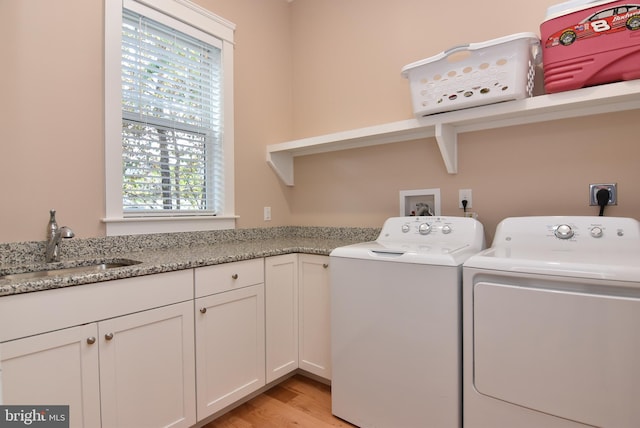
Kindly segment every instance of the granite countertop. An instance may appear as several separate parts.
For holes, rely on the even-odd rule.
[[[34,271],[44,268],[73,266],[80,260],[86,263],[119,262],[135,261],[140,263],[99,271],[72,273],[34,279],[0,279],[0,297],[59,288],[193,268],[292,253],[327,255],[335,248],[353,243],[374,240],[378,233],[378,229],[283,227],[279,228],[218,232],[208,232],[204,234],[167,234],[139,237],[115,238],[119,245],[114,245],[113,239],[105,238],[102,243],[92,240],[78,244],[82,248],[68,248],[69,257],[59,263],[46,265],[42,260],[28,260],[30,252],[40,248],[39,242],[0,248],[0,257],[5,250],[4,259],[0,258],[0,276],[21,271]],[[21,250],[26,252],[20,257],[15,257]],[[13,257],[8,257],[7,248]]]

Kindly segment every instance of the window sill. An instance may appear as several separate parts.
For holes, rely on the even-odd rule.
[[[235,229],[235,221],[239,216],[191,216],[189,217],[152,217],[120,218],[103,218],[101,222],[106,223],[106,236],[132,235],[160,233],[189,232],[217,230]]]

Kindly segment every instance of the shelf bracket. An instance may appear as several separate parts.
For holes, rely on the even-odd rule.
[[[285,151],[277,152],[271,152],[267,151],[267,162],[273,169],[280,179],[288,186],[294,186],[294,179],[293,154]]]
[[[435,135],[447,172],[451,174],[457,174],[457,131],[453,125],[444,123],[435,123]]]

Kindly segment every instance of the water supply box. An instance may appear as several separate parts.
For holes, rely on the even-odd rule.
[[[520,99],[532,96],[534,84],[535,69],[540,57],[540,40],[535,33],[519,33],[483,42],[456,46],[429,58],[406,65],[402,70],[402,75],[409,80],[414,113],[417,118],[436,113],[455,110],[511,100]]]
[[[613,1],[573,0],[550,7],[547,11],[547,17],[540,27],[543,56],[543,66],[544,84],[546,93],[554,93],[607,83],[640,78],[640,0],[630,1]]]

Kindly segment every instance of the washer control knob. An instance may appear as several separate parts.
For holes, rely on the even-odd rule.
[[[429,234],[431,231],[431,226],[427,223],[423,223],[419,225],[419,232],[420,234],[425,235]]]
[[[452,232],[452,230],[451,226],[448,225],[444,225],[442,228],[442,233],[444,234],[448,234]]]
[[[595,238],[599,238],[603,236],[603,231],[601,227],[596,226],[591,229],[591,236]]]
[[[562,239],[569,239],[574,236],[574,232],[570,226],[566,224],[562,224],[557,227],[554,233],[557,238]]]
[[[403,233],[408,233],[410,231],[410,227],[409,223],[406,223],[402,225],[402,229],[401,229]]]

